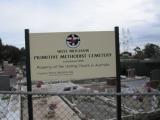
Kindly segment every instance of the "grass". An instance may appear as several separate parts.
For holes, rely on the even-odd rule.
[[[2,100],[6,100],[10,99],[10,96],[4,96],[0,99]]]

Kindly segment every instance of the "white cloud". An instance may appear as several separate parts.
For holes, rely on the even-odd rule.
[[[155,6],[156,4],[150,0],[132,0],[134,1],[126,0],[56,0],[52,1],[46,0],[45,1],[41,0],[37,1],[29,0],[13,0],[12,2],[6,1],[0,2],[0,9],[1,13],[0,26],[1,26],[0,31],[0,36],[4,36],[6,43],[9,42],[12,44],[19,43],[24,44],[24,38],[23,29],[28,28],[33,32],[37,32],[60,31],[74,31],[95,30],[108,30],[113,29],[114,26],[118,25],[121,27],[126,27],[130,28],[152,23],[157,21],[156,16],[157,12]],[[8,40],[12,38],[12,41]],[[7,37],[7,33],[8,35],[10,37]]]

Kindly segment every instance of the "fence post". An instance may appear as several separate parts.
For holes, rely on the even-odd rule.
[[[115,27],[115,39],[116,53],[116,92],[119,93],[121,92],[121,88],[120,73],[120,57],[119,42],[119,27]],[[121,95],[117,95],[117,120],[121,120]]]
[[[30,56],[29,41],[29,29],[25,29],[25,41],[26,55],[26,70],[27,84],[27,91],[32,91],[31,78],[30,63]],[[33,114],[32,99],[32,95],[27,95],[28,101],[28,114],[29,120],[33,120]]]

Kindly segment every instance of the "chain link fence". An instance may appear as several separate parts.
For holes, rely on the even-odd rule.
[[[121,96],[121,104],[122,120],[159,120],[160,118],[160,94],[158,93],[150,93],[144,94],[140,93],[134,94],[128,94],[120,93],[122,94],[114,93],[110,93],[112,94],[106,93],[51,93],[47,92],[43,93],[32,92],[5,92],[1,91],[0,94],[0,120],[28,120],[28,103],[27,99],[28,95],[32,95],[33,109],[33,119],[36,120],[116,120],[117,111],[116,100],[117,96]]]

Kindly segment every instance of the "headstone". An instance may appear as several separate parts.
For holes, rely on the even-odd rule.
[[[0,75],[4,75],[4,72],[2,71],[0,71]]]
[[[114,78],[111,78],[107,79],[107,85],[111,85],[112,86],[116,85],[116,79]]]
[[[5,75],[7,75],[11,77],[16,77],[16,67],[11,64],[6,65],[4,67],[4,71]]]
[[[151,75],[151,80],[160,80],[160,69],[154,69],[156,70],[152,70]]]
[[[10,80],[9,76],[5,75],[0,75],[0,91],[9,91],[10,89]]]
[[[128,75],[128,77],[135,77],[135,69],[133,68],[129,68],[131,69],[127,69]]]
[[[7,66],[8,65],[8,61],[3,61],[3,66]]]
[[[23,76],[26,77],[26,67],[24,66],[23,65],[22,70]]]
[[[10,87],[15,88],[17,84],[17,79],[15,78],[10,78]]]

